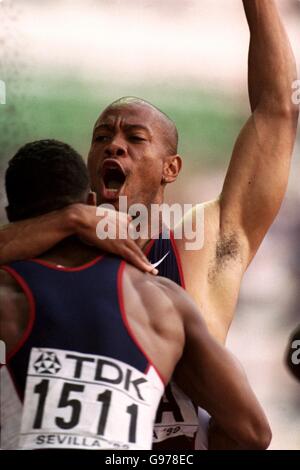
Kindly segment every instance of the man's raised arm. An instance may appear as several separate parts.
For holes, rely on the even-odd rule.
[[[294,57],[274,0],[243,0],[244,7],[250,31],[249,68],[249,94],[252,114],[237,139],[220,199],[220,227],[221,235],[237,235],[242,243],[244,265],[247,266],[258,248],[266,232],[277,214],[282,202],[287,186],[291,157],[295,140],[298,116],[298,109],[292,101],[292,84],[297,77]]]

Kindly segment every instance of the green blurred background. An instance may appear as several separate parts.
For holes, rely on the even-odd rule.
[[[85,156],[88,151],[93,125],[102,109],[118,97],[132,95],[141,97],[155,103],[175,120],[181,137],[180,144],[180,151],[186,158],[186,162],[195,166],[219,166],[230,154],[234,140],[245,118],[245,113],[239,107],[235,96],[224,96],[219,90],[213,91],[198,90],[194,83],[188,88],[165,85],[159,89],[146,83],[135,85],[110,84],[102,81],[90,82],[71,75],[54,76],[50,73],[38,76],[33,69],[32,74],[25,76],[26,88],[20,86],[23,80],[21,71],[17,83],[13,77],[8,76],[5,81],[9,84],[7,102],[1,109],[0,119],[1,133],[0,142],[2,163],[6,161],[20,145],[31,139],[54,138],[68,142]],[[16,84],[16,88],[11,87]]]

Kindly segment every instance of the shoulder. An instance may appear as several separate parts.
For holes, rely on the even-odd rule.
[[[150,274],[141,272],[134,267],[127,265],[126,271],[140,297],[149,310],[162,311],[169,311],[169,315],[176,316],[179,320],[183,324],[193,319],[197,321],[197,323],[203,321],[200,312],[191,296],[181,287],[167,278],[159,276],[154,276]]]
[[[7,353],[9,353],[16,345],[21,338],[27,326],[28,322],[29,306],[25,295],[22,289],[11,275],[2,268],[4,267],[0,267],[0,296],[1,300],[0,305],[0,320],[1,338],[5,341],[7,348]]]
[[[22,288],[10,273],[6,271],[4,266],[0,266],[0,298],[1,296],[0,308],[1,314],[10,315],[10,312],[21,306],[20,302],[23,300],[26,306],[26,297]]]
[[[126,263],[125,275],[125,279],[132,284],[139,293],[139,294],[143,295],[151,296],[154,301],[159,302],[166,298],[173,299],[177,298],[181,293],[185,293],[183,289],[174,282],[164,277],[159,276],[155,276],[151,274],[142,272],[136,268]]]
[[[13,316],[19,316],[19,311],[23,312],[28,310],[27,299],[22,288],[13,277],[9,272],[5,271],[4,267],[0,266],[0,296],[1,300],[0,305],[1,318],[6,317],[10,318]]]
[[[0,266],[0,289],[6,290],[12,292],[20,292],[21,290],[20,286],[19,285],[11,274],[7,271],[5,266]]]
[[[201,203],[196,204],[189,210],[185,213],[181,221],[175,229],[185,224],[191,225],[193,230],[209,230],[217,230],[219,226],[221,206],[220,197],[212,200]]]
[[[124,292],[131,305],[131,311],[139,310],[140,314],[144,314],[149,319],[150,323],[164,329],[172,331],[177,329],[181,330],[183,326],[182,310],[181,306],[182,300],[182,296],[186,295],[183,289],[168,279],[139,271],[134,267],[127,264],[124,274],[123,285]]]

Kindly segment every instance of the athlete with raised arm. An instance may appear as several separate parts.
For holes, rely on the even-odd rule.
[[[141,243],[140,247],[146,249],[151,262],[158,261],[166,252],[171,253],[159,267],[159,273],[183,285],[195,300],[203,315],[209,330],[216,339],[224,343],[234,314],[243,275],[279,210],[285,193],[296,132],[298,111],[291,99],[293,81],[297,78],[294,57],[274,0],[244,0],[243,3],[250,30],[249,69],[249,92],[251,115],[242,130],[235,145],[221,195],[213,201],[203,204],[205,215],[205,235],[203,248],[196,251],[185,251],[185,240],[161,239]],[[118,196],[127,196],[129,205],[136,202],[148,205],[162,202],[166,186],[176,180],[181,166],[181,160],[177,153],[177,133],[175,125],[160,111],[142,100],[124,99],[110,106],[102,113],[95,126],[89,157],[89,170],[93,189],[97,193],[98,203],[109,202],[118,207]],[[78,204],[39,218],[4,227],[0,233],[0,263],[38,255],[64,238],[73,234],[105,250],[121,255],[142,269],[150,271],[152,267],[146,262],[141,250],[130,240],[98,240],[95,228],[99,220],[93,208]],[[197,418],[193,408],[178,391],[170,389],[160,413],[156,436],[158,442],[175,435],[174,443],[167,442],[167,447],[184,448],[192,447],[197,425]],[[185,217],[194,220],[198,206]],[[124,226],[131,222],[125,219]]]
[[[29,449],[151,449],[155,414],[165,387],[173,374],[181,387],[197,404],[205,407],[223,430],[243,448],[264,449],[269,445],[271,433],[267,421],[240,367],[229,353],[211,337],[194,302],[179,286],[167,279],[144,274],[118,257],[107,255],[71,236],[37,259],[15,262],[0,268],[0,316],[1,338],[8,346],[7,368],[1,368],[1,446]],[[6,177],[8,192],[8,216],[15,220],[43,213],[76,201],[92,203],[87,171],[81,158],[70,146],[54,141],[39,141],[23,147],[10,162]],[[10,377],[17,389],[9,388],[12,383]]]

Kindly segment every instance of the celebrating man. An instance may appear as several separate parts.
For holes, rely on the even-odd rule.
[[[185,238],[175,240],[171,233],[170,239],[140,240],[137,244],[129,238],[125,240],[98,240],[95,229],[99,220],[93,208],[78,204],[37,218],[4,227],[0,233],[0,263],[37,256],[74,232],[87,242],[120,255],[145,271],[153,270],[140,249],[146,249],[152,263],[169,253],[159,267],[160,274],[178,282],[190,293],[200,308],[210,332],[221,342],[225,342],[235,309],[243,275],[278,212],[286,189],[298,118],[298,110],[291,100],[292,84],[296,78],[296,71],[294,57],[274,0],[243,0],[250,31],[249,68],[249,96],[252,113],[237,139],[221,194],[218,198],[202,205],[205,218],[204,247],[198,250],[185,250]],[[175,181],[181,168],[181,160],[177,152],[177,132],[174,123],[155,107],[141,100],[129,98],[117,101],[104,110],[95,125],[88,163],[93,190],[97,193],[98,203],[109,202],[118,209],[119,196],[127,196],[129,208],[133,203],[143,203],[146,207],[163,202],[166,185]],[[174,446],[185,448],[192,446],[197,423],[193,407],[178,389],[174,387],[168,390],[157,418],[156,441],[162,441],[174,436]],[[196,224],[198,205],[183,218],[182,223]],[[125,229],[130,222],[129,217],[118,214]]]

